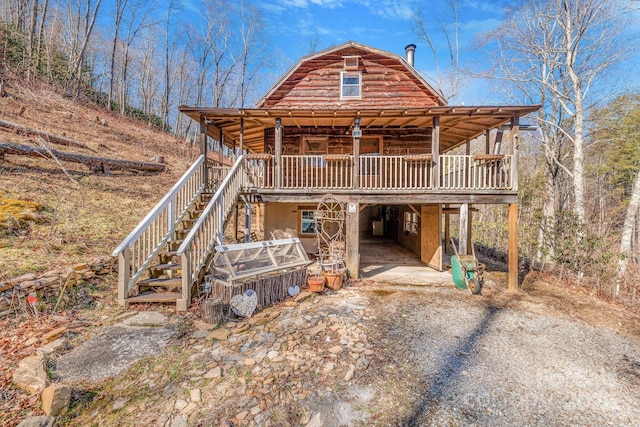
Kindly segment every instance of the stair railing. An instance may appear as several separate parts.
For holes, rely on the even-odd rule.
[[[167,241],[172,238],[174,231],[200,193],[205,189],[206,171],[205,155],[200,155],[180,179],[113,252],[112,256],[117,256],[119,269],[118,280],[118,301],[125,306],[130,290],[159,252],[164,248]]]
[[[191,297],[191,286],[198,280],[200,272],[207,262],[216,245],[222,244],[225,222],[232,210],[245,181],[245,156],[240,156],[220,185],[198,220],[184,240],[178,250],[176,255],[181,257],[182,279],[182,299],[178,300],[176,307],[178,311],[186,311],[190,303]]]

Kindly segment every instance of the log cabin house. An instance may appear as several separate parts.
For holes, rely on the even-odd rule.
[[[144,232],[137,228],[113,254],[120,257],[120,301],[127,302],[132,287],[162,247],[179,238],[171,254],[181,259],[182,296],[174,297],[180,310],[189,305],[191,286],[198,281],[216,242],[221,245],[226,218],[241,197],[247,204],[262,203],[265,236],[278,229],[294,229],[308,253],[315,253],[315,234],[308,225],[321,198],[329,192],[346,205],[346,266],[351,277],[359,277],[360,239],[365,235],[390,239],[419,255],[422,262],[438,270],[443,270],[443,227],[448,230],[448,213],[460,214],[460,252],[469,251],[472,205],[499,204],[508,207],[509,235],[509,288],[517,289],[518,138],[520,117],[536,110],[539,106],[449,106],[443,97],[413,66],[414,45],[406,46],[406,57],[354,42],[348,42],[301,58],[253,108],[228,109],[180,106],[180,111],[199,123],[203,155],[192,167],[191,178],[183,178],[183,187],[194,186],[179,202],[175,186],[172,202],[156,208],[162,230],[140,255],[137,251]],[[193,227],[179,236],[177,226],[198,194],[208,189],[215,193]],[[229,147],[242,154],[230,171],[214,164],[205,154],[212,145]],[[471,140],[484,140],[480,152],[471,152]],[[155,220],[148,218],[147,227]]]

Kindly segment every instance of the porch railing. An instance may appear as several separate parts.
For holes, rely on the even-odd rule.
[[[119,261],[118,300],[122,302],[127,299],[130,290],[159,252],[173,235],[176,228],[198,196],[206,188],[205,179],[210,173],[206,169],[205,157],[201,154],[180,179],[113,252],[111,256],[117,256]]]
[[[434,177],[434,163],[430,154],[398,156],[360,156],[357,189],[390,191],[399,190],[417,191],[432,190],[513,190],[513,179],[512,156],[504,155],[439,155],[438,160],[438,176]],[[353,176],[353,155],[283,155],[280,160],[280,174],[276,173],[275,157],[267,154],[247,155],[246,167],[247,173],[245,188],[296,190],[355,190]]]

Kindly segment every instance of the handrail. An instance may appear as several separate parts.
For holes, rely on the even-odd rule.
[[[113,252],[112,256],[118,256],[118,300],[124,304],[131,289],[166,243],[173,235],[175,229],[187,212],[189,208],[206,187],[206,170],[205,155],[200,155],[178,181]]]
[[[137,239],[164,207],[173,199],[175,195],[184,185],[190,176],[196,172],[199,167],[201,167],[204,160],[204,155],[200,155],[192,165],[169,191],[156,205],[134,229],[120,244],[113,252],[112,256],[116,256],[126,247],[130,247],[132,241]]]
[[[186,310],[190,302],[191,286],[210,255],[216,244],[221,244],[224,231],[224,222],[233,207],[245,181],[244,156],[240,156],[217,190],[197,221],[178,249],[176,255],[181,257],[182,275],[182,299],[177,302],[177,310]]]

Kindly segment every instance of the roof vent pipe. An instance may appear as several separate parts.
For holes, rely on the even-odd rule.
[[[410,44],[405,47],[406,57],[406,59],[407,63],[413,67],[414,65],[414,54],[416,49],[416,45],[414,44]]]

